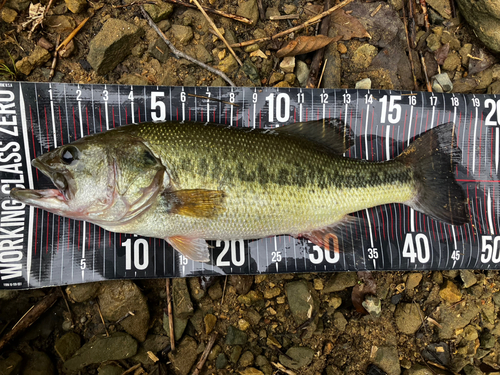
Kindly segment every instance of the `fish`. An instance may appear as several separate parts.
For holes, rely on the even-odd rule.
[[[442,124],[420,135],[399,155],[388,161],[369,161],[345,157],[344,153],[354,144],[353,132],[339,119],[327,118],[319,120],[291,124],[271,129],[240,128],[211,123],[185,122],[152,122],[122,126],[105,132],[87,136],[37,157],[31,163],[50,179],[56,188],[44,190],[12,189],[11,198],[68,218],[87,221],[110,231],[164,239],[187,258],[201,262],[210,261],[208,240],[257,239],[275,235],[290,235],[297,238],[305,238],[320,246],[325,246],[332,237],[346,239],[345,225],[360,220],[353,213],[364,209],[391,203],[402,203],[437,220],[454,225],[463,225],[470,221],[466,195],[454,176],[455,167],[461,156],[456,140],[454,123]]]

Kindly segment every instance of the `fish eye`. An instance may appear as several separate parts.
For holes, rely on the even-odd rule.
[[[76,147],[69,145],[71,146],[67,146],[61,150],[61,160],[64,164],[69,165],[71,165],[74,161],[78,160],[79,152],[79,151]]]

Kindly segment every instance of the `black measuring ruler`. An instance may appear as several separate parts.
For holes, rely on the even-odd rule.
[[[21,289],[123,278],[127,279],[210,275],[372,270],[500,269],[500,177],[498,171],[500,159],[500,99],[493,95],[441,94],[376,90],[273,88],[183,87],[63,84],[56,83],[0,82],[0,288]],[[403,151],[420,134],[443,123],[454,122],[462,160],[456,167],[455,177],[466,193],[472,220],[469,225],[453,226],[434,220],[402,204],[391,204],[372,208],[355,213],[363,220],[347,229],[361,239],[362,245],[355,251],[340,253],[314,245],[306,240],[284,235],[256,240],[212,241],[210,263],[193,262],[172,249],[164,240],[109,232],[88,222],[69,219],[12,200],[8,192],[15,187],[44,189],[53,187],[49,179],[30,166],[31,159],[87,135],[108,130],[122,125],[150,121],[207,121],[239,127],[272,127],[330,117],[342,119],[355,133],[355,145],[346,152],[346,157],[380,161],[392,159]]]

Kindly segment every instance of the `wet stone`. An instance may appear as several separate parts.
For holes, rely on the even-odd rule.
[[[176,40],[185,45],[189,43],[193,37],[193,32],[191,27],[182,25],[172,25],[170,31]]]
[[[196,301],[200,301],[205,295],[205,291],[203,289],[200,284],[200,281],[198,277],[190,277],[192,278],[188,278],[189,289],[191,293],[191,298]]]
[[[191,336],[186,336],[180,343],[176,349],[175,353],[169,353],[169,358],[172,363],[172,367],[174,368],[174,372],[178,375],[188,375],[197,358],[197,349],[198,345],[196,341]]]
[[[186,281],[186,279],[182,278],[175,278],[172,282],[172,287],[173,307],[175,316],[184,319],[188,319],[193,316],[194,308],[190,298],[190,296]]]
[[[135,340],[129,335],[120,332],[116,332],[109,337],[99,337],[95,340],[87,343],[80,348],[75,354],[75,355],[64,363],[64,369],[67,371],[77,371],[82,369],[91,364],[104,362],[104,361],[125,359],[131,357],[137,353],[138,345],[136,340]]]
[[[395,319],[398,330],[405,334],[411,335],[415,333],[421,325],[421,321],[423,314],[418,304],[406,303],[400,303],[397,307],[395,313]]]
[[[260,371],[255,368],[251,367],[249,367],[245,369],[244,370],[239,372],[240,374],[241,375],[264,375],[263,372]]]
[[[306,321],[311,318],[312,314],[318,309],[319,303],[317,299],[313,295],[311,286],[306,280],[296,281],[287,283],[285,289],[289,307],[295,321],[298,325],[302,324]]]
[[[245,17],[251,20],[252,22],[252,26],[256,24],[259,18],[259,12],[256,0],[249,0],[241,3],[240,4],[237,9],[236,14],[239,16]]]
[[[220,353],[217,357],[215,364],[217,369],[221,369],[225,368],[228,364],[228,362],[227,358],[224,353]]]
[[[217,321],[217,317],[215,315],[211,314],[208,314],[204,317],[205,329],[206,334],[210,334],[213,330],[215,326]]]
[[[461,270],[460,272],[460,276],[464,284],[463,285],[464,288],[468,288],[477,283],[477,280],[475,275],[473,271],[469,270]]]
[[[434,92],[440,92],[438,93],[447,92],[451,92],[452,89],[453,91],[453,84],[450,79],[447,73],[442,73],[436,75],[432,77],[432,87]]]
[[[251,366],[254,362],[254,354],[250,351],[246,351],[240,356],[238,364],[241,367],[246,367]]]
[[[64,362],[76,353],[75,352],[81,347],[81,338],[77,333],[73,332],[69,332],[57,339],[54,346],[57,353]]]
[[[285,75],[283,74],[285,73],[277,72],[273,72],[271,76],[269,81],[269,85],[274,85],[274,84],[283,80]]]
[[[76,14],[79,13],[83,12],[87,6],[87,1],[85,0],[65,0],[65,3],[67,7],[71,12]]]
[[[385,346],[376,348],[375,355],[373,361],[373,363],[379,367],[387,373],[387,375],[399,375],[401,372],[399,361],[399,357],[397,347],[393,346]]]
[[[449,348],[448,344],[444,342],[437,343],[432,343],[427,346],[422,352],[422,356],[423,356],[425,360],[433,362],[437,361],[441,364],[445,366],[449,366],[451,360]]]
[[[230,356],[230,360],[231,362],[236,364],[238,361],[240,357],[242,352],[242,347],[239,345],[235,345],[231,350]]]
[[[493,348],[495,346],[496,340],[495,336],[491,334],[488,330],[486,330],[480,334],[480,344],[482,348],[489,349]]]
[[[309,76],[310,70],[307,64],[301,60],[297,60],[296,63],[296,77],[301,87],[305,87],[307,80]],[[318,279],[316,280],[320,281],[322,280]],[[316,289],[316,285],[315,288]]]
[[[461,292],[457,286],[452,281],[448,280],[446,280],[441,288],[440,292],[439,293],[442,299],[448,302],[453,303],[459,302],[462,298],[462,296]]]
[[[122,318],[132,310],[134,311],[134,315],[130,315],[119,323],[127,332],[141,342],[145,340],[149,325],[149,311],[146,299],[138,287],[132,281],[112,281],[104,283],[99,294],[99,303],[102,314],[105,319],[109,321],[114,322]]]
[[[238,297],[238,301],[248,306],[252,305],[262,300],[263,297],[261,293],[257,291],[253,290],[252,290],[245,295],[242,295]]]
[[[33,351],[28,357],[23,366],[23,375],[51,375],[55,373],[55,368],[49,356],[45,352]]]
[[[409,273],[407,280],[406,281],[406,291],[413,291],[420,283],[422,279],[422,274],[419,272]]]
[[[479,308],[473,303],[468,303],[465,301],[455,306],[447,303],[440,303],[440,317],[439,322],[442,327],[438,332],[441,339],[445,340],[454,338],[457,331],[463,328],[470,323],[470,322],[479,312]]]
[[[156,355],[164,349],[170,344],[170,340],[168,336],[160,335],[148,335],[147,339],[141,344],[136,355],[132,357],[133,360],[141,363],[147,365],[153,365],[154,361],[148,356],[147,352],[151,352]]]
[[[366,78],[356,82],[355,87],[355,89],[371,89],[372,83],[371,79],[370,78]]]
[[[19,12],[27,9],[32,1],[30,0],[8,0],[4,5]]]
[[[352,272],[340,272],[333,275],[326,283],[322,293],[328,293],[342,291],[350,287],[353,287],[357,282],[357,278],[356,273]]]
[[[450,52],[452,53],[449,53],[443,64],[443,69],[447,71],[455,71],[460,65],[461,67],[461,60],[459,55],[455,52]]]
[[[366,69],[370,65],[372,61],[378,53],[378,48],[369,44],[364,44],[355,51],[352,57],[352,62],[356,70],[360,71]]]
[[[54,15],[46,18],[45,24],[50,28],[52,32],[63,33],[69,33],[74,30],[77,25],[75,21],[72,17],[64,15]]]
[[[229,54],[219,63],[218,68],[223,72],[226,74],[229,74],[233,72],[238,68],[238,64],[235,58],[230,54]]]
[[[159,0],[155,0],[155,4],[146,4],[145,3],[144,8],[155,22],[158,22],[165,19],[172,13],[174,8],[172,4],[168,3]]]
[[[348,323],[347,321],[341,312],[335,312],[334,315],[334,325],[340,332],[344,332],[346,327]]]
[[[217,282],[208,289],[208,294],[212,300],[217,301],[219,301],[222,297],[223,292],[221,284],[218,280]]]
[[[111,71],[129,55],[132,49],[143,32],[141,29],[134,25],[121,20],[112,18],[107,20],[99,32],[91,41],[89,45],[89,53],[86,59],[98,74],[103,75]]]
[[[274,288],[269,288],[265,290],[264,291],[264,298],[267,299],[272,299],[280,295],[281,293],[281,289],[278,287],[272,287]]]
[[[182,336],[187,325],[189,319],[185,319],[179,318],[174,315],[173,317],[174,327],[174,334],[175,340],[179,340]],[[170,336],[170,333],[169,318],[168,314],[164,313],[163,318],[163,327],[168,336]]]
[[[280,64],[280,67],[284,73],[291,73],[294,71],[295,65],[295,56],[288,56],[290,57],[285,57]]]
[[[14,21],[18,14],[16,11],[10,8],[7,7],[3,7],[1,11],[1,18],[4,22],[9,23],[15,22]]]
[[[314,354],[314,350],[310,348],[304,347],[292,347],[285,352],[287,356],[281,355],[279,357],[280,363],[284,365],[285,367],[293,369],[299,369],[303,367],[308,366],[312,361]]]
[[[245,345],[248,339],[248,337],[246,333],[240,330],[233,326],[229,326],[229,327],[227,331],[226,339],[225,341],[226,345]]]
[[[9,354],[9,356],[4,359],[0,359],[0,371],[4,371],[0,373],[0,374],[5,375],[11,375],[18,374],[23,362],[23,359],[18,353],[14,352]]]
[[[123,368],[120,367],[112,364],[109,364],[99,367],[98,371],[98,375],[120,375],[124,372]]]

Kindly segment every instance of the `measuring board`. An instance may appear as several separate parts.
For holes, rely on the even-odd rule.
[[[500,269],[500,189],[498,172],[500,157],[500,99],[495,96],[368,90],[277,88],[179,87],[63,84],[54,83],[0,82],[0,288],[18,289],[126,278],[182,277],[200,275],[250,274],[368,270]],[[51,181],[30,165],[30,161],[41,154],[85,136],[127,124],[151,121],[207,121],[239,127],[263,128],[330,117],[342,119],[355,133],[355,145],[346,152],[345,157],[382,161],[396,157],[420,134],[440,124],[452,121],[456,124],[456,135],[463,157],[456,169],[456,178],[466,193],[472,218],[470,225],[449,226],[401,204],[388,204],[355,213],[361,220],[349,229],[362,239],[357,250],[340,253],[319,247],[305,240],[284,235],[256,240],[212,241],[210,263],[193,262],[176,252],[163,240],[109,232],[88,222],[71,220],[12,200],[8,192],[15,187],[44,189],[53,187]],[[269,149],[269,158],[273,159],[273,151]]]

